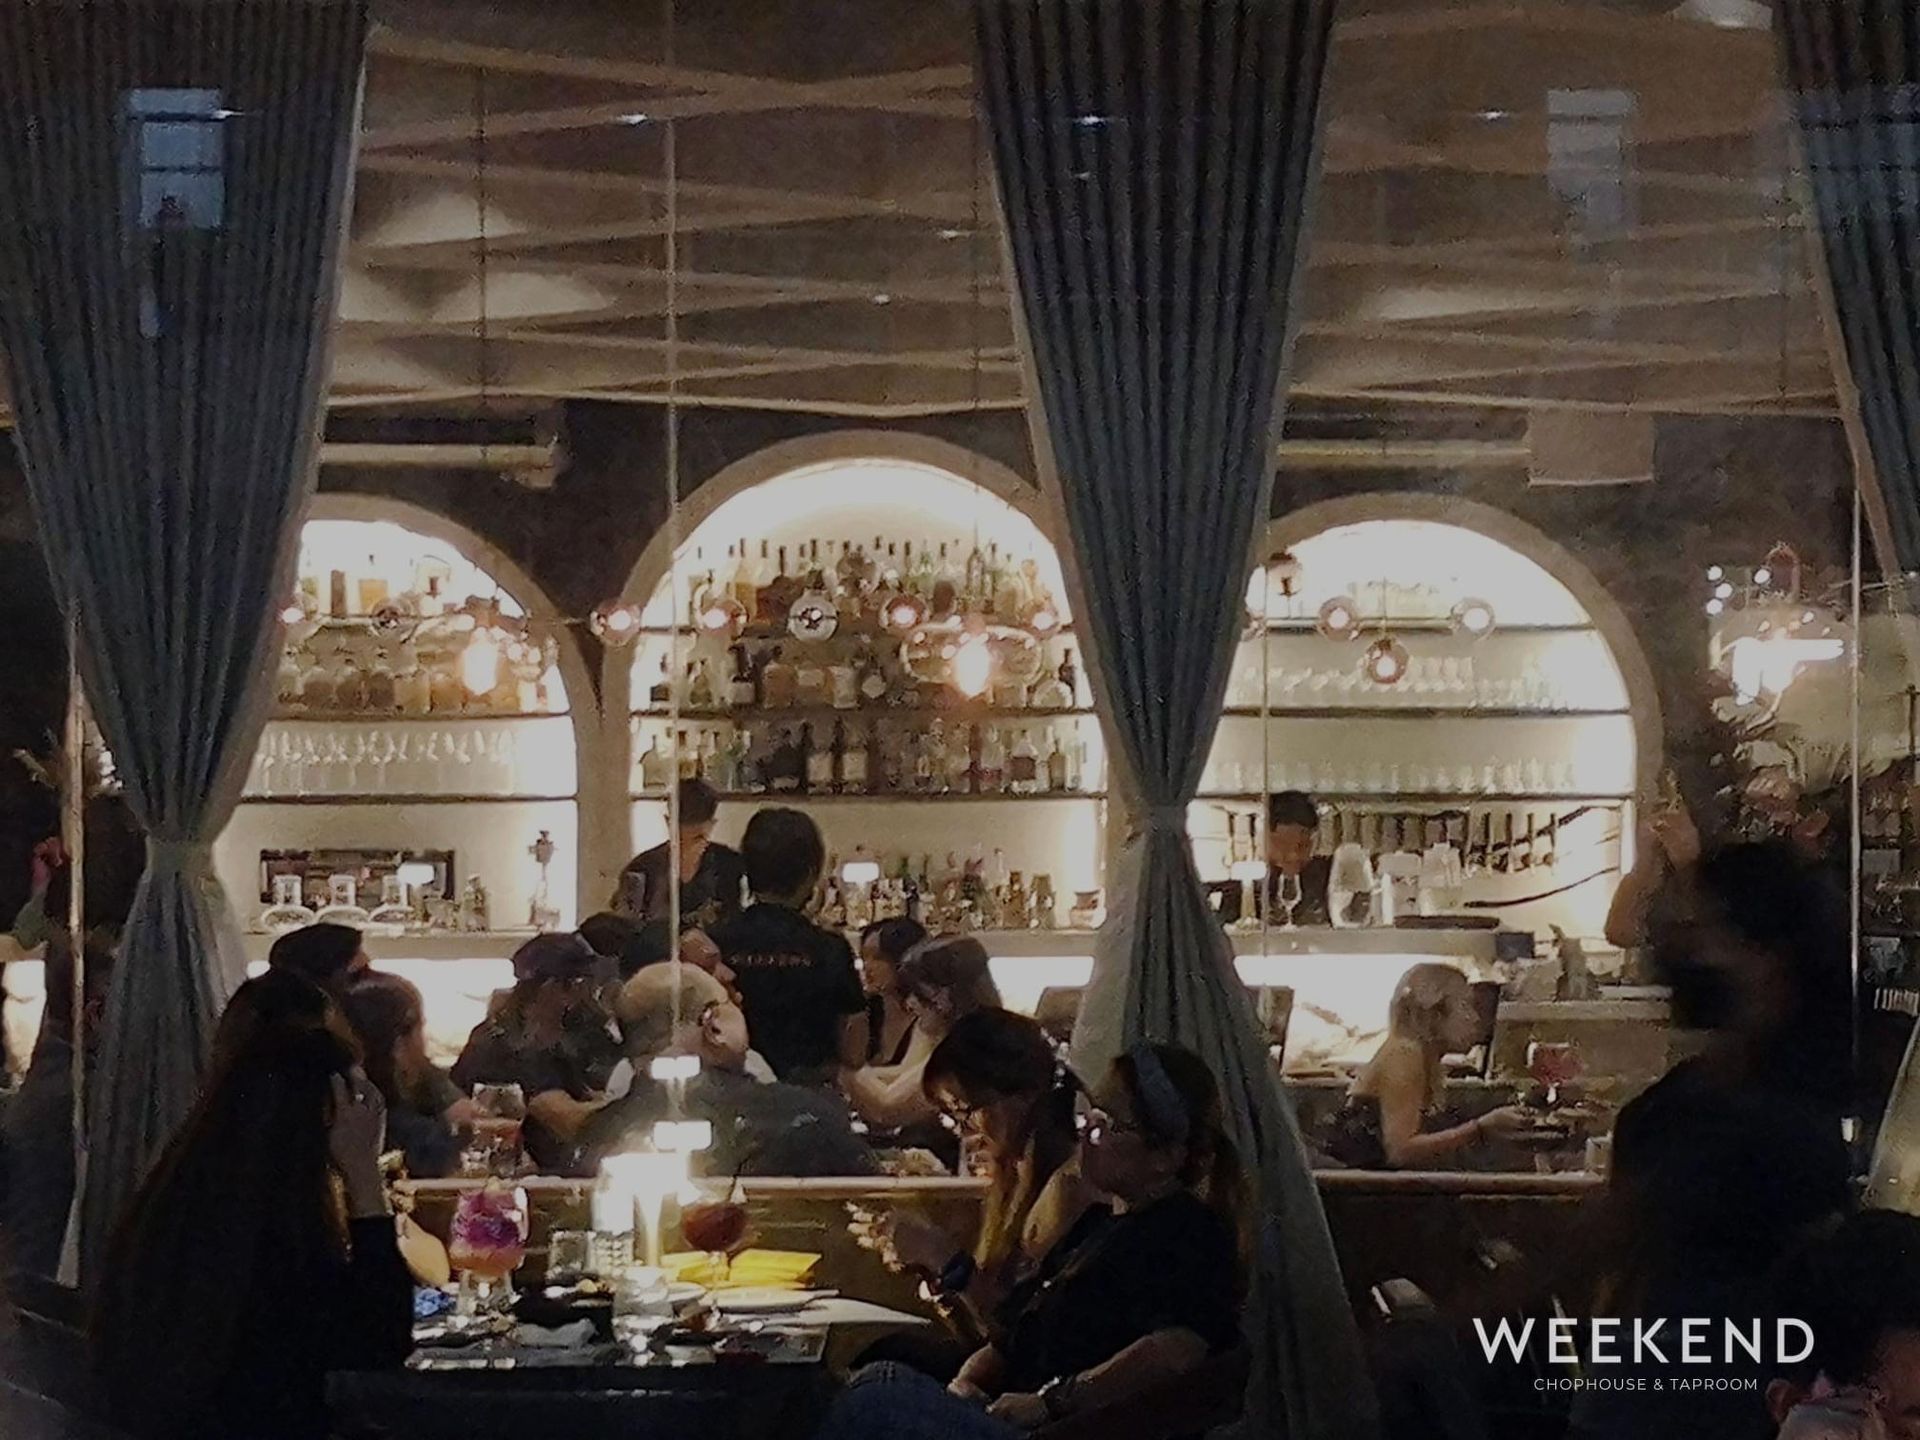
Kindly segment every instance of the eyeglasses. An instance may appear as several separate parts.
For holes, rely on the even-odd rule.
[[[957,1101],[941,1105],[939,1113],[939,1123],[951,1133],[963,1134],[974,1128],[981,1107]]]
[[[1120,1136],[1143,1133],[1143,1127],[1135,1123],[1119,1120],[1109,1112],[1097,1106],[1082,1110],[1076,1116],[1076,1127],[1081,1137],[1090,1144],[1100,1145]]]

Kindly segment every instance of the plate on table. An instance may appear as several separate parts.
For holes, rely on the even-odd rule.
[[[745,1315],[772,1315],[795,1314],[805,1309],[817,1299],[825,1298],[831,1292],[783,1289],[768,1287],[744,1287],[737,1289],[715,1292],[712,1297],[713,1307],[725,1313]]]
[[[668,1285],[668,1302],[672,1309],[679,1310],[695,1304],[706,1297],[708,1293],[707,1288],[699,1284],[690,1282],[673,1282]]]

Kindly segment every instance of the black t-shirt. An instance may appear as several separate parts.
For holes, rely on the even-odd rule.
[[[781,1080],[813,1084],[829,1077],[838,1064],[840,1028],[844,1018],[865,1013],[866,1001],[846,938],[816,926],[790,907],[760,903],[716,927],[711,935],[734,974],[753,1045]]]
[[[1190,1192],[1178,1191],[1144,1208],[1119,1215],[1095,1206],[1044,1256],[1036,1273],[1011,1293],[999,1310],[994,1343],[1007,1361],[1006,1391],[1034,1392],[1051,1379],[1077,1374],[1104,1363],[1146,1336],[1169,1328],[1197,1333],[1215,1354],[1232,1349],[1240,1340],[1239,1256],[1229,1224]]]
[[[451,1081],[464,1094],[479,1084],[518,1084],[528,1102],[543,1092],[562,1091],[577,1101],[592,1097],[595,1089],[575,1048],[564,1040],[550,1046],[532,1046],[519,1039],[500,1018],[489,1018],[475,1028],[451,1072]],[[575,1147],[553,1134],[530,1115],[522,1127],[527,1152],[543,1174],[570,1174]]]
[[[744,871],[740,854],[727,846],[708,843],[692,878],[679,887],[682,924],[706,927],[738,914]],[[673,869],[670,847],[662,843],[634,857],[623,870],[620,892],[614,897],[613,908],[641,922],[668,917],[671,903],[668,881]],[[637,895],[628,888],[627,876],[638,876]]]

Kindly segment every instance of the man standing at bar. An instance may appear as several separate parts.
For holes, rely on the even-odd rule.
[[[1315,801],[1304,792],[1293,790],[1273,793],[1268,799],[1267,859],[1269,868],[1267,896],[1269,918],[1278,925],[1287,917],[1281,895],[1282,882],[1289,878],[1299,881],[1299,891],[1291,918],[1296,925],[1323,926],[1331,924],[1328,896],[1331,857],[1314,854],[1319,818]]]
[[[800,1084],[826,1084],[840,1067],[864,1064],[867,1043],[866,1000],[847,938],[814,925],[804,912],[819,882],[825,862],[824,842],[812,818],[797,810],[770,807],[754,814],[741,841],[745,871],[755,904],[710,932],[734,978],[753,1039],[780,1080]]]

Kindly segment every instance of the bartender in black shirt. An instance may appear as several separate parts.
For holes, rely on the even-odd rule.
[[[1322,926],[1331,924],[1328,897],[1331,857],[1314,853],[1319,821],[1317,806],[1312,797],[1298,790],[1273,793],[1268,800],[1268,914],[1273,924],[1283,923],[1287,915],[1279,897],[1282,877],[1298,877],[1301,893],[1291,916],[1295,925]]]
[[[719,800],[716,790],[706,781],[697,778],[678,781],[680,924],[705,928],[739,912],[743,862],[739,853],[712,840]],[[638,924],[668,916],[673,902],[669,879],[673,873],[675,853],[671,842],[664,842],[633,857],[623,871],[610,908]]]
[[[816,823],[802,811],[769,807],[754,814],[742,839],[742,858],[754,902],[749,909],[711,929],[711,935],[734,979],[755,1045],[781,1081],[804,1084],[826,1083],[841,1066],[856,1067],[864,1063],[867,1045],[866,1000],[846,937],[814,925],[803,912],[820,880],[825,861],[824,844]]]

